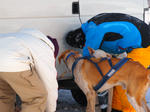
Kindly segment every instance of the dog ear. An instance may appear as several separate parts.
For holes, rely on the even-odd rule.
[[[88,50],[91,56],[92,55],[95,53],[95,50],[89,47],[88,46]]]

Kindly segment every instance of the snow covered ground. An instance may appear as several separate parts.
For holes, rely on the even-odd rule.
[[[59,90],[59,96],[57,106],[57,111],[55,112],[85,112],[85,107],[81,107],[73,98],[71,94],[70,90]],[[149,89],[146,96],[146,100],[148,104],[148,105],[150,109],[150,87]]]
[[[57,105],[57,109],[56,112],[85,112],[85,107],[81,107],[73,98],[71,94],[70,90],[59,90],[59,96]]]

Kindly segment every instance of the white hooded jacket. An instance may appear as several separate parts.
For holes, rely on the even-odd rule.
[[[47,107],[46,112],[55,112],[56,108],[56,101],[58,97],[58,86],[56,78],[57,74],[56,68],[55,67],[54,48],[53,44],[52,43],[44,34],[37,30],[33,29],[24,29],[20,31],[15,33],[1,34],[0,35],[0,72],[18,72],[22,71],[29,70],[31,65],[34,66],[44,84],[48,92],[48,94]]]

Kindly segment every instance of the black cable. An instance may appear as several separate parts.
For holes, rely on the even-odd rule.
[[[79,6],[79,19],[82,26],[82,22],[80,12],[80,4],[79,0],[78,0]]]

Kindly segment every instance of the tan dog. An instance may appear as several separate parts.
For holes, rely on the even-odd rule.
[[[129,101],[133,106],[135,108],[136,112],[150,112],[150,111],[147,106],[145,100],[145,95],[148,88],[150,84],[150,72],[149,70],[144,68],[140,63],[131,61],[128,61],[103,85],[104,86],[97,91],[101,92],[117,85],[121,85],[124,87],[123,88],[127,89],[127,96]],[[94,65],[95,64],[93,64],[87,60],[83,59],[78,62],[74,70],[74,73],[75,81],[85,94],[87,99],[87,105],[86,112],[95,112],[96,92],[93,88],[96,84],[97,85],[102,78],[100,74]],[[62,58],[71,72],[72,69],[72,66],[75,60],[81,56],[82,55],[77,52],[72,50],[66,50],[66,51],[62,53],[59,57],[59,62],[60,62]],[[101,62],[98,61],[101,59],[96,58],[92,58],[93,61],[98,63],[98,65],[101,69],[104,75],[105,74],[111,69],[111,68],[107,60],[105,60]],[[113,65],[115,65],[121,59],[111,58]],[[76,54],[70,55],[72,56],[67,57],[71,52]],[[94,52],[91,48],[89,52],[94,53]],[[68,58],[67,61],[66,63],[66,58]]]

